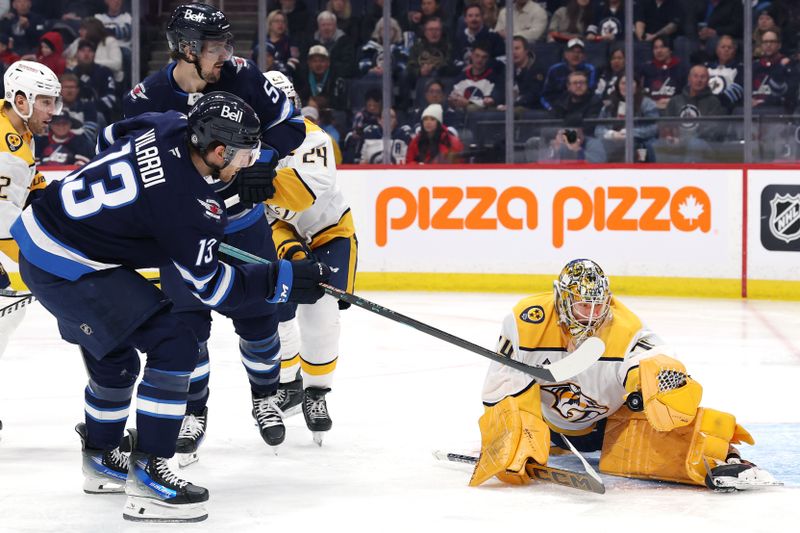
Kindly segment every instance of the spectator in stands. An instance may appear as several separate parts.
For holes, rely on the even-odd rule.
[[[656,122],[660,115],[659,111],[653,100],[643,94],[638,84],[634,80],[634,118],[649,118],[653,121],[637,121],[634,125],[633,133],[635,154],[635,161],[640,162],[651,162],[655,161],[653,145],[658,134],[658,126]],[[624,161],[625,140],[627,135],[624,122],[618,122],[613,124],[602,124],[597,127],[595,133],[597,138],[603,140],[604,147],[609,162]],[[624,121],[627,109],[626,100],[626,79],[623,73],[617,80],[609,102],[601,111],[600,118],[616,119]]]
[[[383,164],[383,118],[382,113],[378,120],[378,124],[374,124],[365,128],[359,157],[358,164]],[[398,124],[396,109],[392,106],[389,110],[391,123],[390,148],[390,164],[405,164],[408,148],[414,133],[410,126]]]
[[[355,114],[353,118],[352,129],[358,136],[362,135],[363,131],[367,126],[377,124],[382,112],[382,93],[380,88],[372,88],[367,91],[365,95],[365,102],[364,107]]]
[[[624,0],[605,0],[597,4],[593,18],[595,22],[589,26],[586,31],[586,36],[587,40],[598,41],[607,41],[624,40],[624,31],[625,13]]]
[[[327,133],[331,137],[331,141],[334,153],[334,158],[337,165],[342,164],[342,153],[339,144],[339,132],[329,124],[325,125],[324,126],[320,118],[320,110],[314,106],[310,105],[302,108],[301,111],[302,116],[317,125]]]
[[[635,34],[639,40],[650,42],[659,37],[673,37],[681,30],[683,23],[683,13],[678,0],[639,0],[635,6]]]
[[[479,4],[465,6],[464,13],[465,29],[456,35],[453,58],[456,67],[462,68],[469,63],[472,49],[477,43],[482,42],[486,43],[490,58],[495,59],[505,55],[505,43],[499,35],[493,32],[484,24],[483,9]]]
[[[741,0],[705,0],[705,2],[697,2],[696,12],[697,28],[697,38],[703,43],[710,43],[715,47],[717,38],[722,35],[730,35],[737,39],[741,39],[743,34],[743,8]]]
[[[267,18],[267,43],[272,46],[274,62],[284,66],[285,70],[293,74],[299,64],[300,51],[299,44],[290,39],[288,25],[288,20],[285,14],[279,10],[270,12]],[[253,50],[252,58],[256,61],[258,54],[258,46],[257,43]]]
[[[66,69],[66,61],[62,55],[63,51],[63,40],[61,34],[55,30],[44,34],[40,38],[40,43],[38,51],[34,54],[24,56],[24,59],[33,60],[41,63],[47,66],[53,71],[56,76],[61,76]]]
[[[13,0],[11,4],[12,8],[0,17],[0,33],[5,33],[14,39],[14,47],[17,53],[21,55],[35,52],[39,44],[39,37],[44,33],[46,26],[46,19],[31,9],[32,5],[31,0]]]
[[[6,66],[8,66],[20,59],[20,56],[13,51],[13,40],[7,33],[0,33],[0,62]]]
[[[657,37],[653,42],[653,59],[641,67],[642,81],[642,89],[649,97],[653,99],[660,110],[666,109],[670,99],[681,91],[686,84],[687,74],[686,66],[677,56],[673,56],[671,39],[665,37]]]
[[[717,97],[730,113],[736,106],[741,105],[744,92],[743,85],[743,63],[737,59],[737,42],[730,36],[724,35],[718,39],[716,50],[716,59],[705,63],[709,71],[709,89]]]
[[[547,29],[548,21],[548,16],[546,11],[538,4],[530,0],[513,0],[513,20],[514,36],[521,36],[531,43],[542,39]],[[500,10],[496,25],[494,27],[495,32],[505,39],[506,33],[506,7]]]
[[[360,33],[362,25],[361,18],[353,14],[352,7],[350,0],[328,0],[326,6],[326,10],[332,12],[336,17],[337,23],[337,27],[352,38],[355,44],[362,42]]]
[[[295,70],[290,70],[286,65],[275,58],[276,54],[276,50],[273,44],[269,42],[266,43],[265,66],[265,72],[276,70],[287,76],[290,80],[294,78],[295,74]],[[253,52],[253,61],[257,61],[257,55],[258,51],[256,46]]]
[[[383,18],[383,8],[384,0],[372,0],[370,1],[365,1],[364,14],[360,34],[362,41],[369,36],[372,32],[378,19]],[[408,23],[408,3],[404,1],[390,1],[390,9],[391,17],[398,21],[403,29],[405,30]]]
[[[361,75],[382,76],[383,72],[383,19],[378,19],[370,39],[361,49],[359,53],[358,70]],[[398,22],[394,19],[390,19],[391,37],[392,76],[396,84],[405,73],[409,54],[405,47],[402,32]]]
[[[66,72],[60,77],[63,108],[63,112],[68,114],[82,126],[72,131],[77,135],[83,135],[91,146],[95,146],[98,130],[103,128],[106,124],[102,116],[99,116],[94,101],[80,99],[80,81],[76,74],[70,72]]]
[[[53,116],[50,122],[48,136],[37,136],[36,141],[36,157],[39,161],[40,166],[69,165],[84,166],[94,154],[94,146],[88,143],[84,136],[75,134],[72,130],[80,128],[80,123],[68,114],[62,112],[62,114]]]
[[[60,17],[62,21],[78,23],[86,18],[103,11],[104,4],[104,0],[63,0],[59,1],[43,0],[39,0],[36,4],[43,5],[50,5],[49,12],[46,16],[43,8],[41,14],[47,19],[56,19]]]
[[[455,135],[457,130],[463,127],[463,113],[456,113],[449,105],[446,97],[444,84],[439,80],[434,78],[428,81],[425,87],[424,96],[424,100],[420,106],[413,110],[413,128],[416,133],[421,127],[423,111],[429,106],[433,104],[437,104],[441,106],[443,111],[443,123],[447,125]]]
[[[118,42],[113,36],[109,35],[104,25],[99,19],[92,17],[83,19],[79,32],[79,36],[64,52],[68,67],[72,68],[78,63],[78,43],[83,40],[93,43],[96,51],[94,62],[111,70],[114,75],[115,82],[121,82],[125,74],[122,68],[122,53]]]
[[[123,10],[123,0],[104,0],[107,7],[106,12],[96,14],[95,17],[103,23],[109,35],[113,36],[118,42],[119,46],[131,51],[132,24],[132,18],[131,13]]]
[[[431,104],[422,112],[422,128],[411,141],[406,156],[406,160],[408,165],[431,164],[444,164],[457,162],[459,155],[463,150],[463,144],[458,137],[451,132],[442,122],[443,118],[442,107],[438,104]]]
[[[340,76],[346,78],[351,78],[357,73],[355,57],[356,57],[355,42],[341,30],[337,27],[336,16],[329,11],[322,11],[317,17],[317,30],[314,34],[313,45],[322,45],[327,49],[333,70]]]
[[[514,106],[521,111],[525,109],[541,108],[540,98],[544,80],[545,72],[543,67],[536,63],[536,59],[529,49],[529,41],[520,35],[513,38],[512,56],[514,71]],[[506,106],[498,106],[499,111]]]
[[[725,110],[718,98],[712,94],[708,86],[709,76],[707,66],[695,65],[690,70],[687,85],[682,92],[671,99],[666,110],[666,117],[682,117],[682,121],[662,124],[660,139],[654,143],[660,162],[697,162],[714,160],[710,142],[722,141],[725,129],[721,124],[710,121],[693,121],[689,119],[701,117],[713,117],[725,115]]]
[[[499,20],[499,9],[497,0],[478,0],[473,2],[481,6],[483,11],[483,21],[486,26],[493,29],[497,24]]]
[[[286,17],[288,21],[288,34],[299,44],[304,44],[311,41],[313,30],[312,24],[314,20],[313,13],[308,10],[303,0],[279,0],[280,6],[280,10]]]
[[[775,9],[776,22],[782,19],[782,24],[777,25],[782,28],[783,43],[788,52],[797,52],[800,41],[800,3],[795,0],[773,0],[772,5]]]
[[[435,18],[439,20],[442,25],[447,18],[441,8],[439,0],[421,0],[419,10],[411,10],[409,13],[409,30],[413,31],[418,37],[424,36],[424,30],[428,21]]]
[[[490,45],[484,42],[479,42],[473,45],[470,57],[470,65],[466,67],[456,81],[448,98],[450,105],[454,108],[469,111],[489,110],[504,102],[504,78],[502,70],[496,64],[492,64],[490,53]]]
[[[756,27],[753,31],[753,57],[760,57],[763,55],[762,44],[763,35],[765,32],[774,30],[779,27],[776,20],[777,8],[768,8],[763,10],[762,10],[757,19]]]
[[[442,20],[437,17],[432,17],[426,20],[422,37],[414,44],[410,52],[407,69],[409,81],[409,88],[413,88],[419,78],[426,78],[432,76],[447,76],[453,74],[453,68],[451,64],[452,54],[452,49],[449,41],[444,38]]]
[[[602,102],[589,88],[589,80],[586,72],[577,70],[570,73],[567,79],[566,94],[555,100],[549,110],[552,117],[560,120],[564,127],[558,131],[552,143],[553,153],[561,160],[584,160],[594,163],[605,162],[606,157],[602,142],[593,137],[595,126],[584,122],[585,119],[594,119],[599,116],[602,106]],[[571,131],[576,134],[575,139],[571,140]]]
[[[582,40],[575,38],[570,40],[564,53],[564,61],[553,65],[548,70],[545,79],[540,100],[543,108],[548,111],[552,107],[551,102],[556,98],[562,96],[567,88],[567,78],[570,73],[576,71],[586,72],[589,85],[588,89],[593,92],[596,88],[596,69],[589,63],[585,62],[584,45]]]
[[[602,100],[604,105],[608,105],[616,89],[617,83],[620,76],[624,75],[625,67],[625,55],[623,43],[614,43],[609,47],[609,51],[607,65],[598,77],[596,93]]]
[[[575,38],[582,37],[585,33],[594,23],[594,10],[590,0],[568,0],[567,5],[556,10],[553,14],[548,30],[548,42],[558,41],[559,42],[568,42]]]
[[[793,107],[794,103],[788,97],[795,85],[793,72],[790,67],[791,60],[780,53],[781,43],[780,31],[776,29],[763,33],[762,42],[762,56],[753,62],[753,106],[788,107]]]
[[[328,105],[327,101],[324,97],[319,96],[309,98],[307,105],[302,110],[303,115],[306,116],[306,113],[309,109],[314,111],[316,114],[313,120],[320,127],[337,143],[336,150],[339,150],[339,163],[341,160],[341,151],[338,149],[341,142],[341,136],[339,131],[334,123],[333,115]]]
[[[306,66],[299,70],[294,80],[295,88],[303,101],[307,102],[311,96],[324,96],[331,107],[338,110],[343,110],[347,109],[346,98],[346,84],[342,77],[336,72],[331,63],[328,50],[323,45],[314,45],[309,50]]]
[[[115,121],[120,117],[120,111],[117,105],[116,86],[114,75],[110,69],[95,62],[95,53],[96,47],[94,43],[88,40],[80,39],[77,48],[77,64],[71,71],[77,75],[80,81],[81,89],[81,98],[94,101],[108,123]]]

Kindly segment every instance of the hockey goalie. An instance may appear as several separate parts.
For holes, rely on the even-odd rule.
[[[540,382],[523,373],[497,363],[491,364],[483,390],[484,413],[480,419],[481,453],[469,485],[478,486],[494,476],[506,483],[523,484],[531,481],[525,467],[529,460],[545,466],[551,454],[562,453],[571,442],[579,451],[601,451],[599,471],[614,475],[706,486],[716,490],[738,490],[777,483],[769,473],[742,459],[734,446],[741,443],[754,444],[752,436],[729,413],[700,406],[703,387],[688,374],[686,368],[642,321],[610,293],[609,281],[599,265],[589,259],[575,259],[563,267],[551,293],[539,293],[522,299],[504,320],[497,350],[502,355],[532,365],[547,365],[564,358],[589,337],[599,337],[607,348],[597,363],[571,379],[559,383]]]

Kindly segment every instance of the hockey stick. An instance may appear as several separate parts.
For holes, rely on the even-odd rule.
[[[23,293],[19,299],[10,304],[0,308],[0,318],[17,311],[22,307],[24,307],[36,300],[35,296],[30,293],[25,294]],[[0,296],[6,296],[1,294],[0,294]]]
[[[605,487],[602,481],[596,473],[585,461],[579,453],[579,457],[589,469],[585,472],[580,472],[562,469],[540,464],[530,461],[525,466],[526,472],[530,478],[539,481],[557,484],[567,487],[599,494],[605,494]],[[475,465],[478,461],[478,457],[450,452],[437,450],[432,453],[436,459],[442,461],[448,461]]]
[[[12,289],[0,289],[0,296],[11,297],[27,297],[33,294],[30,292],[17,291]]]
[[[592,337],[588,339],[568,357],[546,366],[531,366],[506,357],[461,338],[370,301],[322,282],[320,286],[331,296],[394,321],[411,327],[429,335],[530,375],[538,379],[549,382],[563,381],[584,371],[598,360],[606,349],[602,340]],[[221,243],[219,249],[224,254],[247,263],[269,263],[269,261],[224,243]]]

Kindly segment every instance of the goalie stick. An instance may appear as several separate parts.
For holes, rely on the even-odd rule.
[[[581,346],[568,356],[561,360],[546,366],[531,366],[504,356],[461,338],[370,301],[322,282],[320,285],[326,293],[338,299],[399,323],[409,326],[429,335],[530,375],[538,379],[549,382],[559,382],[581,373],[597,361],[602,355],[605,349],[604,343],[599,338],[589,337]],[[269,261],[222,242],[218,250],[224,254],[247,263],[269,263]]]
[[[587,470],[583,472],[562,469],[529,461],[525,466],[526,472],[531,479],[538,481],[556,484],[567,487],[599,494],[605,494],[605,487],[599,476],[578,452],[573,448],[573,452],[580,458]],[[478,457],[450,452],[437,450],[432,453],[437,460],[462,463],[474,465],[478,462]]]

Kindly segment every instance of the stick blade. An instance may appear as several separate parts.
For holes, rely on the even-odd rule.
[[[565,380],[579,374],[593,365],[603,354],[605,350],[605,344],[601,339],[594,337],[590,337],[583,342],[580,347],[568,356],[561,360],[551,364],[546,367],[550,372],[556,382]]]

